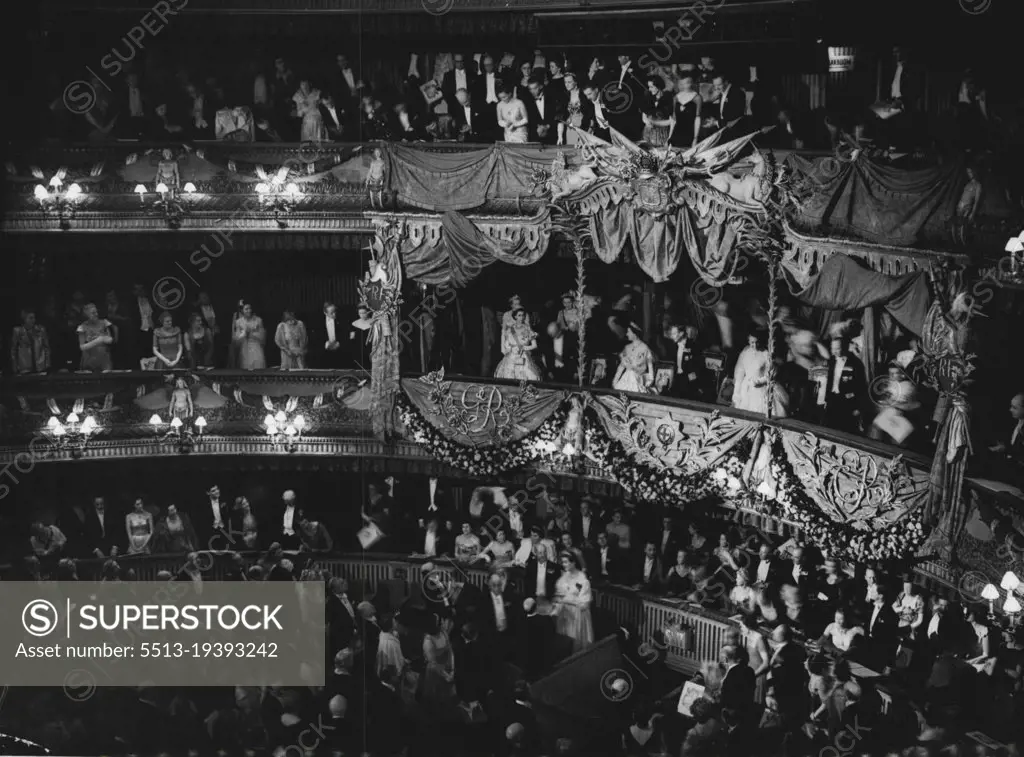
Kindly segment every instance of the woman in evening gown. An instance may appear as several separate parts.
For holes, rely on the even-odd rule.
[[[563,553],[560,559],[563,573],[556,583],[555,592],[556,616],[556,632],[572,640],[574,653],[590,647],[594,640],[594,632],[590,608],[592,600],[591,587],[589,580],[581,568],[575,555]]]
[[[558,143],[573,146],[579,144],[580,140],[578,132],[568,126],[580,128],[584,120],[584,109],[590,104],[583,95],[576,75],[570,72],[564,75],[564,84],[567,94],[563,106],[565,110],[564,117],[564,123],[560,122],[558,126],[560,139]]]
[[[136,499],[132,512],[126,515],[126,527],[128,539],[128,554],[147,554],[151,551],[150,543],[154,533],[154,520],[152,514],[145,510],[143,499]]]
[[[112,359],[111,346],[116,340],[116,330],[109,321],[99,318],[96,305],[88,302],[83,309],[85,320],[77,326],[77,330],[81,359],[80,368],[84,371],[100,372],[112,370],[113,366]]]
[[[696,89],[694,79],[691,74],[685,74],[677,81],[677,91],[673,100],[673,116],[674,124],[671,128],[669,139],[670,146],[686,150],[696,145],[699,137],[702,106],[702,97]]]
[[[326,129],[319,108],[321,97],[320,91],[312,88],[309,80],[302,80],[298,90],[293,97],[296,107],[297,116],[301,119],[300,138],[301,142],[322,142],[327,138]]]
[[[22,311],[22,324],[14,328],[11,339],[11,358],[13,371],[17,374],[24,374],[46,372],[50,367],[50,348],[48,336],[45,328],[36,322],[36,314],[30,310]]]
[[[503,129],[503,138],[505,142],[524,143],[528,141],[528,116],[525,106],[521,100],[513,97],[508,85],[501,85],[498,92],[499,102],[496,107],[496,111],[498,126]]]
[[[303,322],[298,320],[293,311],[284,311],[282,321],[277,328],[275,336],[275,343],[281,351],[281,370],[306,369],[306,356],[308,344],[307,333]]]
[[[439,721],[449,721],[455,716],[458,699],[455,683],[455,668],[452,644],[449,635],[452,625],[451,618],[439,618],[435,614],[435,624],[430,633],[424,635],[422,646],[425,664],[421,687],[421,699],[426,710]]]
[[[733,406],[737,409],[763,414],[767,413],[768,391],[768,372],[771,360],[767,348],[767,333],[759,332],[748,337],[748,345],[739,355],[734,374]]]
[[[209,368],[213,366],[213,348],[214,344],[212,330],[206,325],[201,314],[197,313],[192,313],[189,319],[189,326],[184,338],[190,367],[196,369]]]
[[[626,331],[627,344],[620,354],[620,359],[618,368],[612,384],[613,389],[624,392],[651,393],[654,382],[654,357],[650,349],[641,339],[641,331],[639,326],[631,323]]]
[[[504,357],[495,370],[495,378],[535,381],[541,380],[541,372],[531,353],[537,348],[536,334],[527,322],[526,311],[520,308],[513,312],[513,324],[502,331],[502,350]]]
[[[155,369],[159,370],[179,367],[184,353],[184,338],[180,328],[174,326],[171,314],[165,311],[158,318],[160,325],[153,332],[153,354],[156,358]]]
[[[159,551],[169,553],[189,553],[195,551],[197,547],[197,538],[188,514],[178,512],[176,505],[168,505],[167,510],[158,527],[158,534],[161,547]]]
[[[247,549],[255,549],[259,546],[258,535],[258,522],[252,510],[251,505],[246,497],[241,496],[236,498],[233,509],[241,514],[242,539]]]
[[[643,119],[645,125],[643,131],[643,140],[653,147],[663,147],[667,145],[670,128],[672,124],[673,104],[671,95],[665,91],[665,82],[660,76],[652,76],[647,79],[647,88],[642,109]]]
[[[754,700],[756,704],[763,704],[765,696],[765,691],[771,656],[764,636],[759,628],[758,615],[752,612],[744,614],[741,623],[741,638],[747,653],[747,663],[754,673],[755,679],[755,687]]]
[[[234,323],[233,341],[237,344],[237,350],[238,368],[242,370],[259,370],[267,368],[264,350],[266,334],[262,319],[254,315],[251,304],[243,301],[240,305],[241,311],[240,316]]]

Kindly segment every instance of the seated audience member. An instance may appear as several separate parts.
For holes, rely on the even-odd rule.
[[[857,638],[864,636],[864,628],[852,624],[847,620],[845,608],[838,608],[834,614],[834,620],[825,629],[823,634],[819,640],[819,644],[827,651],[846,654],[850,652],[854,645]]]
[[[665,571],[664,580],[666,593],[672,596],[686,596],[693,588],[690,576],[691,567],[687,559],[687,551],[680,549],[676,552],[673,564]]]
[[[624,522],[624,515],[622,510],[616,510],[612,515],[612,521],[606,525],[606,531],[610,536],[614,538],[613,545],[624,553],[628,552],[631,548],[632,544],[632,533],[630,525]]]
[[[778,603],[770,589],[763,587],[755,589],[755,599],[756,611],[765,624],[772,626],[776,625],[780,620],[782,614]]]
[[[728,596],[729,605],[733,610],[745,614],[753,612],[756,606],[756,593],[753,587],[749,585],[749,578],[746,569],[740,568],[736,573],[736,581],[735,585],[731,590]]]
[[[784,563],[774,552],[771,546],[767,544],[763,544],[759,547],[757,564],[754,573],[754,585],[758,588],[780,584],[781,575],[784,570]]]
[[[466,563],[474,561],[481,551],[482,547],[480,539],[476,534],[472,533],[472,524],[468,521],[462,523],[461,528],[461,532],[455,539],[455,560]]]
[[[737,548],[733,542],[733,538],[730,533],[726,532],[719,535],[718,544],[711,554],[718,565],[733,574],[740,570],[743,564],[743,560],[747,559],[747,555]]]
[[[604,524],[594,510],[596,501],[591,495],[585,495],[581,500],[579,512],[573,520],[572,534],[575,542],[585,550],[594,546],[599,534],[605,533]]]
[[[669,516],[662,517],[662,528],[657,537],[657,555],[659,560],[662,565],[666,566],[674,562],[678,551],[683,548],[683,540],[677,535],[674,524],[673,518]]]
[[[633,572],[634,587],[638,590],[659,594],[663,587],[663,573],[658,559],[656,546],[653,542],[649,542],[645,545],[643,554],[637,559]]]
[[[514,564],[521,566],[525,566],[528,562],[534,558],[536,547],[540,544],[545,550],[548,562],[554,562],[556,555],[556,550],[554,541],[543,536],[543,531],[539,526],[534,526],[530,528],[529,538],[523,539],[515,555]]]
[[[478,556],[478,560],[488,562],[492,564],[496,567],[507,567],[513,563],[515,552],[515,548],[512,543],[507,540],[505,529],[498,529],[495,534],[495,538],[486,545]]]

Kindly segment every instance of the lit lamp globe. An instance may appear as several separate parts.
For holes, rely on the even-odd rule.
[[[1002,589],[1008,592],[1015,592],[1021,584],[1020,580],[1012,571],[1008,571],[1003,576],[1000,585]]]
[[[34,197],[38,200],[44,200],[50,196],[47,190],[43,185],[40,184],[35,186],[34,191]]]
[[[993,584],[989,583],[983,589],[981,593],[981,597],[989,602],[989,611],[994,613],[994,603],[999,597],[999,591]]]
[[[149,420],[150,425],[158,426],[162,425],[162,421],[161,417],[157,414],[153,414]]]
[[[207,426],[207,422],[204,417],[200,416],[196,420],[194,426],[201,431]]]
[[[1011,595],[1007,597],[1002,609],[1008,614],[1016,614],[1021,612],[1022,606],[1015,596]]]

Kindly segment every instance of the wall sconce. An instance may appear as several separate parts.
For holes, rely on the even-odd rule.
[[[84,192],[79,184],[73,182],[66,190],[62,191],[63,181],[59,175],[55,175],[49,180],[48,187],[41,184],[35,186],[33,194],[43,212],[56,217],[62,230],[68,230],[77,210],[77,206],[84,196]]]
[[[1009,254],[1010,260],[1010,267],[1009,276],[1015,280],[1019,278],[1024,271],[1024,230],[1016,237],[1011,237],[1007,242],[1004,249]],[[1006,275],[1001,265],[997,271],[997,275]]]
[[[172,418],[166,429],[162,428],[164,424],[159,414],[153,414],[148,422],[155,429],[157,444],[168,443],[176,444],[179,454],[188,454],[197,446],[202,443],[203,435],[207,423],[204,417],[198,416],[193,423],[194,429],[188,426],[178,417]]]
[[[981,593],[981,597],[989,602],[989,611],[990,615],[994,614],[994,602],[999,599],[999,591],[991,582],[984,587]]]
[[[160,196],[155,199],[151,207],[153,211],[163,215],[170,229],[180,229],[183,218],[190,213],[192,204],[197,197],[196,186],[191,182],[186,183],[181,191],[174,187],[168,187],[165,183],[161,182],[154,187],[154,193]],[[138,196],[141,205],[145,206],[148,190],[145,184],[136,184],[134,191]]]
[[[288,452],[292,453],[296,451],[299,442],[306,427],[304,416],[300,414],[290,419],[284,411],[279,411],[274,415],[268,414],[264,420],[264,424],[267,436],[272,443],[284,447]]]
[[[1006,600],[1003,605],[1003,610],[1011,618],[1011,627],[1015,628],[1019,622],[1022,605],[1012,593],[1008,595]]]
[[[58,452],[69,451],[75,458],[80,457],[90,439],[98,430],[99,426],[94,417],[90,415],[82,421],[77,413],[71,412],[63,423],[55,416],[51,416],[44,429],[44,433],[50,442],[52,452]]]
[[[300,187],[294,182],[284,183],[281,177],[277,175],[267,182],[261,182],[256,185],[255,189],[264,211],[273,213],[275,221],[280,229],[288,228],[287,222],[281,217],[292,212],[302,199],[304,195]]]
[[[1014,592],[1020,587],[1021,583],[1020,579],[1011,571],[1007,571],[1002,578],[1000,585],[1002,589],[1012,594]]]

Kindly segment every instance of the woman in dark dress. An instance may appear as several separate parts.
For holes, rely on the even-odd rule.
[[[673,100],[674,125],[669,136],[669,145],[681,149],[688,149],[696,145],[699,137],[702,106],[702,98],[696,88],[693,76],[685,73],[677,82],[677,91]]]
[[[668,143],[668,137],[672,122],[673,102],[672,97],[665,89],[665,81],[659,76],[652,76],[647,79],[647,89],[642,110],[644,123],[643,140],[653,147],[665,147]]]

